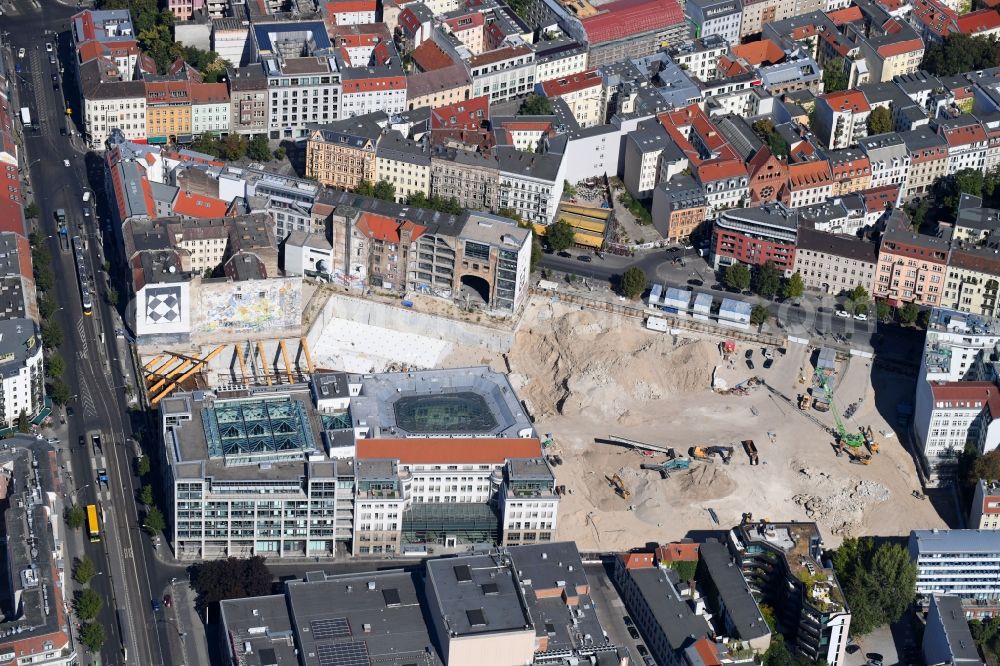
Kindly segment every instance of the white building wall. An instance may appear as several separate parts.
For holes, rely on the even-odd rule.
[[[146,140],[146,99],[138,98],[84,100],[84,112],[85,132],[89,134],[90,148],[102,150],[112,129],[120,129],[128,140]]]
[[[344,118],[372,113],[381,111],[391,115],[401,113],[406,110],[407,92],[406,87],[399,89],[369,91],[357,93],[345,93],[341,95],[341,107],[340,116]]]
[[[218,103],[192,105],[192,134],[197,135],[207,132],[213,132],[222,134],[229,133],[231,107],[228,102]]]
[[[545,62],[536,62],[536,69],[535,78],[537,82],[543,82],[577,73],[581,73],[587,70],[587,53],[585,51],[560,58],[554,58]]]

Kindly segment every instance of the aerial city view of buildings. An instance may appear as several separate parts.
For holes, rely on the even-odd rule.
[[[1000,660],[1000,401],[1000,4],[985,0],[0,0],[0,394],[1,665],[602,666],[971,666]]]

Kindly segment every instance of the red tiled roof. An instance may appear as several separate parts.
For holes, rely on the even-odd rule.
[[[227,201],[191,192],[179,192],[173,206],[173,213],[180,215],[198,218],[216,218],[225,216],[228,209]]]
[[[738,160],[724,160],[715,162],[706,162],[697,168],[698,181],[703,184],[719,180],[747,175],[745,164]]]
[[[375,12],[376,10],[376,0],[328,0],[324,4],[325,10],[329,13]]]
[[[755,66],[776,64],[784,60],[785,56],[783,49],[777,44],[769,39],[761,39],[760,41],[734,45],[730,50],[736,56]]]
[[[812,189],[829,185],[833,182],[829,164],[826,159],[788,164],[789,187],[793,190]]]
[[[833,23],[839,27],[847,23],[855,23],[863,20],[863,16],[860,8],[853,4],[852,6],[826,13]]]
[[[722,663],[719,657],[718,650],[715,643],[705,637],[696,641],[693,646],[701,659],[702,663],[706,666],[721,666]]]
[[[984,9],[960,16],[955,22],[959,32],[972,35],[983,32],[1000,28],[1000,13],[995,9]]]
[[[475,130],[480,128],[490,120],[489,107],[489,96],[482,96],[431,109],[431,130],[446,129],[464,129]]]
[[[699,558],[699,544],[695,543],[670,543],[660,545],[655,552],[657,561],[662,562],[667,562],[690,561],[697,562]]]
[[[427,39],[411,53],[411,58],[420,70],[424,72],[428,72],[446,68],[455,64],[455,61],[432,40]]]
[[[982,126],[978,124],[965,125],[958,127],[946,129],[942,131],[946,140],[950,146],[966,145],[979,142],[983,142],[987,140],[987,136],[985,131]]]
[[[598,7],[598,15],[582,19],[582,23],[590,44],[599,44],[653,31],[681,23],[685,20],[683,11],[677,0],[617,0]]]
[[[562,95],[593,87],[600,86],[604,83],[602,77],[596,70],[588,70],[584,72],[576,73],[571,75],[545,81],[540,84],[544,93],[548,97],[553,97]]]
[[[951,409],[961,408],[980,409],[984,406],[988,406],[992,415],[1000,414],[1000,390],[993,382],[953,381],[955,382],[931,381],[930,386],[934,402],[946,402],[951,403]]]
[[[197,104],[227,103],[229,99],[228,85],[224,83],[192,83],[191,88],[191,97],[192,103]]]
[[[475,28],[481,28],[484,24],[485,20],[482,13],[476,12],[475,13],[467,14],[450,18],[446,18],[445,21],[451,28],[454,32],[467,30]]]
[[[537,457],[542,453],[538,438],[408,438],[404,439],[361,439],[355,444],[356,459],[396,459],[405,464],[455,463],[460,464],[500,464],[511,458],[526,458]]]
[[[653,568],[653,554],[649,553],[622,553],[619,556],[625,568],[628,569]]]
[[[858,193],[864,197],[866,210],[870,212],[887,208],[895,203],[898,200],[900,185],[886,185],[876,188],[871,188]]]
[[[919,38],[914,38],[880,46],[877,51],[879,55],[884,58],[897,56],[906,53],[923,50],[924,46],[923,41]]]
[[[871,109],[864,94],[858,90],[847,90],[825,94],[822,97],[826,102],[834,111],[843,112],[850,111],[854,113],[871,111]]]
[[[406,90],[406,80],[405,76],[377,76],[377,77],[346,80],[342,81],[342,94],[361,93],[382,90]]]

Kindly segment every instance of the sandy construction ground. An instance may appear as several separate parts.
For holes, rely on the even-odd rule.
[[[533,298],[509,358],[514,386],[533,409],[539,433],[552,433],[564,464],[555,468],[559,483],[569,489],[561,504],[558,537],[576,540],[581,549],[621,549],[680,538],[692,530],[717,529],[738,523],[744,511],[773,520],[817,520],[829,547],[837,545],[844,536],[865,534],[902,535],[914,527],[946,526],[929,501],[910,495],[919,487],[913,462],[896,437],[877,435],[882,449],[869,466],[851,464],[847,456],[836,457],[829,434],[761,386],[744,396],[717,394],[710,389],[714,370],[731,387],[756,374],[793,399],[807,387],[798,378],[811,376],[810,349],[794,344],[765,371],[760,347],[754,347],[755,371],[748,370],[743,355],[750,346],[742,343],[728,363],[721,357],[718,338],[681,336],[645,331],[637,321]],[[840,363],[835,398],[840,408],[861,401],[849,428],[871,425],[876,433],[892,431],[876,405],[893,421],[895,404],[912,396],[912,384],[897,377],[876,378],[874,389],[868,360],[857,358]],[[649,458],[633,450],[594,441],[613,435],[673,448],[685,456],[693,445],[729,445],[735,448],[731,464],[692,462],[691,467],[662,480],[658,472],[639,469],[643,462],[664,462],[662,453]],[[443,364],[449,366],[488,362],[497,370],[505,369],[503,362],[475,349],[455,349]],[[633,493],[628,502],[617,496],[604,476],[619,473]],[[752,467],[739,441],[753,438],[760,453],[761,465]],[[832,426],[832,415],[809,412]]]

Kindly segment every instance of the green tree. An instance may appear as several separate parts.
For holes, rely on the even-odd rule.
[[[984,479],[989,481],[1000,480],[1000,449],[995,449],[987,453],[978,457],[974,462],[972,469],[974,480]]]
[[[84,509],[78,505],[74,504],[66,510],[65,517],[67,525],[70,529],[79,529],[84,523],[86,517]]]
[[[925,220],[930,207],[927,198],[925,197],[917,201],[911,201],[907,203],[904,209],[911,222],[911,227],[914,232],[919,232]]]
[[[925,309],[921,310],[918,316],[916,324],[919,328],[923,329],[927,328],[930,322],[930,310]]]
[[[279,160],[277,161],[282,161],[286,158],[287,154],[286,148],[280,145],[274,152],[274,159]]]
[[[143,526],[152,537],[166,528],[165,518],[160,510],[155,505],[148,508]]]
[[[148,456],[143,455],[138,458],[136,466],[137,475],[141,477],[145,476],[150,472],[151,468],[150,460]]]
[[[83,557],[76,560],[73,572],[73,579],[78,583],[85,586],[93,577],[97,575],[97,570],[92,560],[85,555]]]
[[[22,409],[19,414],[17,422],[17,428],[18,432],[23,433],[29,432],[30,428],[30,423],[28,419],[26,411]]]
[[[267,137],[263,135],[258,135],[249,142],[247,149],[247,154],[250,159],[259,162],[269,162],[272,157]]]
[[[957,211],[962,194],[968,194],[978,197],[982,197],[984,179],[983,174],[980,170],[969,168],[959,171],[952,175],[938,179],[934,184],[931,191],[931,196],[940,207],[954,217]]]
[[[776,129],[773,121],[769,119],[764,119],[754,123],[752,128],[759,138],[767,144],[772,154],[778,157],[787,157],[789,153],[790,147],[788,142]]]
[[[113,287],[108,287],[106,294],[106,299],[109,304],[113,307],[117,306],[119,301],[118,291]]]
[[[47,294],[38,299],[39,313],[43,321],[53,316],[57,309],[57,305],[53,298],[52,298]]]
[[[782,293],[784,298],[792,300],[800,298],[804,294],[805,288],[804,282],[799,272],[795,272],[785,283],[783,286]]]
[[[645,272],[640,268],[636,266],[630,266],[624,271],[621,282],[622,294],[630,299],[634,299],[640,296],[646,289],[648,282]]]
[[[867,122],[868,132],[869,135],[876,135],[886,133],[892,131],[892,116],[890,111],[884,107],[876,107],[870,114]]]
[[[361,179],[355,188],[355,192],[358,194],[369,197],[374,197],[374,186],[372,182],[367,179]]]
[[[46,265],[35,269],[34,272],[36,287],[41,291],[46,292],[52,289],[55,281],[55,277],[51,268]]]
[[[104,643],[106,638],[104,629],[102,625],[97,623],[86,623],[83,627],[80,633],[81,642],[93,653],[99,652]]]
[[[766,306],[759,304],[754,304],[752,307],[750,317],[750,322],[752,325],[759,326],[765,323],[770,317],[770,313]]]
[[[887,323],[891,322],[893,314],[893,310],[884,299],[879,299],[875,301],[876,309],[876,317],[879,322],[883,323]]]
[[[33,201],[27,205],[24,211],[25,216],[29,219],[34,219],[38,218],[39,214],[39,209],[36,203]]]
[[[558,221],[548,226],[545,235],[550,246],[557,252],[564,251],[573,245],[575,241],[575,232],[572,226],[565,219],[561,218]]]
[[[153,492],[153,487],[149,484],[145,484],[142,488],[140,494],[140,500],[143,505],[148,507],[153,505],[154,501]]]
[[[57,377],[52,379],[51,383],[48,386],[47,392],[54,403],[61,406],[67,404],[70,400],[72,395],[69,387],[62,379]]]
[[[862,312],[868,312],[870,301],[870,296],[866,288],[862,285],[858,285],[848,292],[848,311],[855,313]]]
[[[223,560],[206,561],[195,565],[191,568],[191,584],[197,593],[196,608],[203,610],[212,604],[223,600],[267,595],[271,593],[272,583],[272,575],[265,562],[264,558],[259,555],[246,559],[230,558]]]
[[[737,262],[727,267],[724,274],[724,282],[727,287],[741,291],[747,290],[751,282],[751,274],[749,269],[746,265]]]
[[[937,76],[952,76],[965,72],[991,68],[1000,65],[1000,50],[996,37],[971,36],[961,33],[954,33],[947,36],[940,42],[931,43],[926,48],[921,68]]]
[[[781,287],[781,275],[775,265],[772,261],[768,261],[763,265],[758,267],[754,272],[752,283],[754,291],[763,298],[770,299],[774,297],[778,292]]]
[[[845,65],[845,61],[843,57],[839,57],[827,62],[823,69],[823,74],[824,92],[828,93],[845,90],[848,85],[848,77]]]
[[[395,186],[391,183],[383,179],[375,183],[373,190],[373,196],[378,199],[390,202],[395,202],[395,198],[396,194],[395,190]]]
[[[64,372],[66,372],[66,363],[58,352],[53,351],[45,362],[45,373],[50,377],[62,377]]]
[[[908,326],[916,322],[919,312],[917,306],[912,303],[906,303],[904,306],[898,309],[898,317],[901,324]]]
[[[916,597],[916,567],[905,548],[898,544],[885,542],[877,546],[872,538],[855,539],[846,539],[832,557],[834,568],[852,612],[851,633],[855,635],[869,634],[874,628],[897,621]]]
[[[518,115],[551,115],[553,112],[551,101],[546,97],[532,93],[526,97],[519,108]]]
[[[48,349],[53,349],[63,345],[63,336],[61,328],[56,320],[50,319],[44,322],[41,327],[41,337],[43,346]]]
[[[564,194],[569,197],[575,197],[577,193],[577,188],[566,179],[564,182]]]
[[[88,588],[77,591],[75,595],[74,606],[77,616],[82,620],[87,621],[96,618],[102,607],[103,603],[99,594],[92,589]]]
[[[532,233],[532,245],[529,271],[534,272],[536,271],[540,262],[543,257],[544,253],[543,247],[539,238],[536,234]]]

